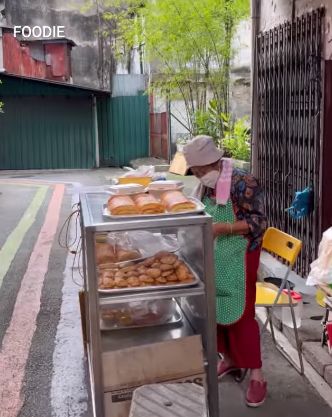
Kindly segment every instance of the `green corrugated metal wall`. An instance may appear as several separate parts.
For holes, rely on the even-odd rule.
[[[149,108],[147,96],[123,97],[111,98],[109,94],[97,92],[90,90],[21,78],[1,75],[0,95],[5,103],[5,113],[0,115],[0,169],[46,169],[91,168],[95,166],[95,137],[92,104],[92,95],[96,94],[97,100],[99,143],[101,166],[120,166],[127,165],[131,159],[148,156],[149,148]]]
[[[5,103],[4,114],[0,114],[0,169],[48,169],[91,168],[95,166],[95,143],[92,104],[92,96],[90,91],[15,77],[1,76],[0,95]]]
[[[92,117],[91,102],[88,98],[34,97],[6,97],[5,102],[5,113],[0,116],[0,169],[48,169],[89,168],[95,166],[95,150]]]
[[[136,96],[115,97],[110,100],[104,99],[99,99],[98,108],[99,136],[101,166],[121,166],[128,165],[131,160],[149,155],[149,109],[148,96],[144,95]]]

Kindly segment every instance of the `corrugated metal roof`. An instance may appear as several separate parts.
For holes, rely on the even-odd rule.
[[[4,80],[12,78],[18,80],[16,79],[21,79],[23,85],[24,80],[35,83],[39,83],[42,85],[48,85],[51,87],[59,87],[57,88],[63,87],[66,89],[72,89],[81,90],[82,92],[95,94],[96,95],[100,94],[101,95],[110,95],[110,91],[99,89],[95,89],[75,84],[71,84],[62,82],[47,80],[42,79],[38,79],[31,77],[21,76],[4,72],[0,73],[0,77],[3,81],[3,83],[0,87],[0,97],[2,91],[5,91],[3,87],[4,87]]]
[[[17,39],[24,42],[34,43],[34,42],[53,43],[67,43],[71,45],[72,46],[77,46],[77,45],[72,39],[66,38],[26,38],[19,36],[18,35]]]

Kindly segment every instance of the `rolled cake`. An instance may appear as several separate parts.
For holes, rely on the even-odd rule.
[[[124,196],[120,195],[118,196],[113,196],[109,198],[108,203],[108,208],[112,216],[113,215],[132,215],[139,214],[139,212],[132,198],[128,196]]]
[[[161,199],[167,210],[167,211],[172,213],[190,211],[196,209],[196,204],[183,195],[183,193],[179,191],[169,191],[162,194]]]
[[[138,194],[133,197],[133,199],[138,209],[140,214],[158,214],[163,213],[165,212],[165,208],[163,204],[157,199],[153,196],[148,194]]]

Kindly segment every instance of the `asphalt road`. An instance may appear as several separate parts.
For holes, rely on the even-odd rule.
[[[0,177],[0,369],[0,417],[91,417],[91,408],[86,361],[83,352],[78,301],[78,291],[82,282],[76,267],[72,278],[73,256],[58,245],[58,237],[60,228],[69,213],[80,185],[101,185],[113,175],[113,170],[88,171],[30,173],[3,173]],[[244,404],[245,383],[238,385],[229,378],[220,384],[220,415],[224,417],[281,417],[307,417],[311,416],[332,417],[332,411],[306,379],[302,377],[275,351],[268,334],[263,339],[264,367],[269,386],[269,395],[267,401],[260,409],[250,410]],[[192,187],[192,179],[188,180],[188,188]]]

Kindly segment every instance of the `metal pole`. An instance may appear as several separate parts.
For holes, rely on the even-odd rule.
[[[95,162],[96,168],[99,168],[100,166],[100,161],[99,142],[98,122],[97,105],[96,97],[97,96],[93,95],[93,119],[94,127],[95,147]]]
[[[167,96],[166,102],[167,120],[167,132],[168,150],[168,162],[171,162],[172,156],[172,146],[171,127],[171,101],[169,98],[169,96]]]
[[[3,31],[1,27],[0,28],[0,73],[5,71],[4,67],[3,56]]]
[[[258,168],[257,164],[258,156],[258,140],[257,136],[258,132],[257,125],[258,127],[258,108],[257,85],[257,63],[256,42],[256,38],[259,31],[260,16],[260,12],[261,0],[251,0],[251,10],[252,32],[252,55],[251,86],[252,114],[251,121],[251,170],[256,176],[258,173]]]

